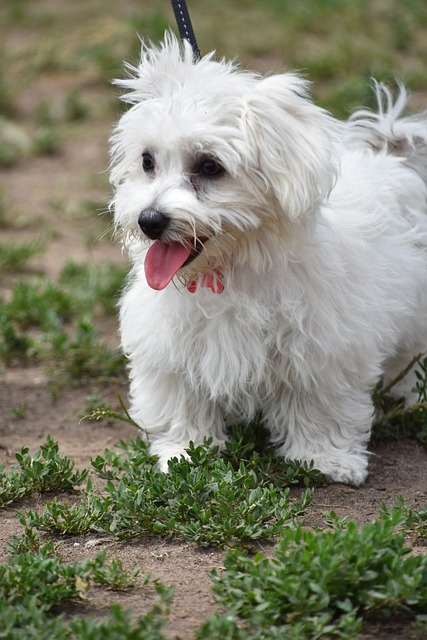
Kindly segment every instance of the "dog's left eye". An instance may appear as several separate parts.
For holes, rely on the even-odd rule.
[[[148,173],[149,172],[153,171],[155,167],[155,163],[154,158],[149,152],[144,152],[142,155],[142,165],[144,172]]]
[[[224,173],[224,168],[216,160],[210,159],[206,159],[199,164],[198,171],[199,173],[207,177],[211,177],[218,176]]]

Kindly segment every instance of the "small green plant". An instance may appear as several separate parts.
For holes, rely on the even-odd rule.
[[[402,525],[406,532],[415,537],[427,540],[427,503],[422,509],[418,510],[413,509],[413,507],[406,503],[402,496],[398,496],[396,499],[396,504],[398,508],[402,510],[404,517],[403,523]],[[383,505],[383,515],[390,513]]]
[[[241,461],[236,467],[224,457],[220,457],[216,448],[190,446],[187,452],[189,459],[171,460],[168,474],[161,473],[155,459],[148,454],[146,445],[139,439],[122,444],[122,452],[107,451],[93,460],[93,467],[100,477],[107,480],[104,495],[94,495],[90,480],[83,498],[70,506],[55,499],[46,505],[40,514],[32,511],[23,516],[21,524],[53,533],[83,533],[90,530],[107,532],[121,538],[133,538],[153,533],[165,536],[176,536],[193,541],[202,546],[238,544],[277,535],[295,518],[303,514],[312,500],[312,492],[309,488],[298,497],[292,497],[288,485],[296,482],[297,472],[272,479],[270,473],[271,467],[263,468],[262,460],[254,454],[246,463]]]
[[[28,529],[35,527],[39,530],[51,532],[62,535],[66,534],[71,535],[76,535],[85,533],[91,530],[102,531],[102,523],[108,516],[111,506],[111,501],[93,493],[87,485],[87,494],[84,499],[69,505],[59,501],[55,498],[46,504],[41,513],[30,510],[19,515],[21,524]]]
[[[59,285],[64,287],[65,290],[72,293],[73,300],[78,304],[81,309],[93,308],[94,304],[99,306],[102,311],[111,314],[116,313],[118,298],[126,277],[126,269],[122,267],[112,264],[106,264],[97,266],[79,265],[73,261],[68,261],[65,265],[60,275],[59,281]]]
[[[5,506],[22,498],[33,491],[48,492],[61,491],[70,491],[83,482],[87,477],[90,470],[74,471],[74,462],[69,458],[59,453],[59,445],[48,435],[45,443],[31,457],[28,447],[23,447],[16,453],[17,465],[13,465],[7,472],[4,465],[0,465],[0,506]]]
[[[62,271],[58,284],[39,278],[18,281],[13,287],[11,296],[7,301],[0,298],[0,359],[7,364],[24,360],[39,363],[47,362],[50,379],[49,385],[53,395],[59,396],[64,386],[79,386],[94,382],[109,382],[123,380],[125,371],[124,358],[119,349],[112,349],[104,343],[95,328],[93,316],[114,312],[118,294],[124,280],[124,270],[113,265],[104,265],[97,267],[81,266],[68,262]]]
[[[26,243],[4,243],[0,244],[0,273],[10,272],[23,270],[26,267],[29,260],[44,250],[46,246],[46,240],[41,238],[37,240]]]
[[[88,420],[96,421],[103,420],[113,425],[117,421],[126,423],[139,429],[139,425],[132,419],[120,395],[119,394],[118,399],[122,412],[115,411],[104,404],[99,402],[96,397],[91,399],[91,403],[87,405],[85,414],[81,418],[81,422]],[[144,444],[143,446],[144,450],[146,448]],[[134,441],[130,442],[134,444]],[[125,447],[127,446],[123,443]]]
[[[427,446],[427,357],[422,354],[415,357],[408,363],[407,367],[385,386],[380,383],[374,393],[374,403],[382,416],[374,426],[374,434],[388,437],[392,436],[411,435]],[[392,390],[414,367],[417,380],[413,392],[418,395],[418,401],[411,405],[405,405],[405,398],[397,398],[391,395]]]
[[[74,463],[70,458],[59,453],[59,444],[48,435],[46,438],[46,444],[40,446],[33,456],[30,455],[28,447],[23,447],[16,455],[17,460],[25,483],[31,486],[33,490],[44,492],[52,492],[60,490],[66,491],[71,490],[76,486],[81,484],[86,478],[89,472],[88,468],[82,471],[74,471]]]
[[[14,468],[8,471],[6,469],[3,463],[0,467],[0,507],[3,507],[21,499],[29,493],[29,489],[23,480],[22,474]]]
[[[147,574],[138,580],[138,572],[127,573],[119,559],[109,561],[105,553],[98,554],[94,560],[85,560],[68,564],[63,561],[51,544],[47,543],[35,549],[13,553],[6,565],[0,566],[0,635],[11,639],[34,640],[110,640],[162,640],[165,621],[173,591],[160,585],[154,587],[157,597],[157,604],[144,616],[132,621],[129,614],[116,605],[112,605],[109,616],[100,620],[93,617],[75,616],[69,621],[61,611],[67,605],[89,600],[91,585],[116,591],[146,587],[150,580]],[[15,542],[15,550],[26,547]]]
[[[337,639],[356,638],[361,631],[362,621],[373,615],[389,617],[404,612],[413,616],[427,609],[427,556],[412,556],[405,544],[404,535],[395,531],[404,518],[401,510],[394,510],[377,521],[359,528],[355,522],[336,522],[332,529],[314,533],[299,526],[285,529],[272,559],[259,552],[253,557],[236,550],[227,552],[224,571],[220,574],[213,572],[214,588],[217,600],[227,608],[227,613],[213,617],[198,636],[200,640],[221,627],[228,629],[226,637],[234,640],[239,638],[271,640],[280,638]]]
[[[60,137],[56,128],[51,125],[45,125],[38,128],[34,135],[33,142],[33,153],[37,155],[53,155],[58,151],[60,144]]]
[[[34,342],[30,336],[24,335],[17,331],[12,322],[6,316],[1,314],[1,302],[0,304],[0,360],[7,364],[11,363],[14,359],[24,360],[28,357],[33,346]]]
[[[42,551],[51,555],[57,552],[58,548],[53,542],[47,541],[41,538],[34,528],[25,526],[23,535],[18,536],[14,535],[6,544],[6,549],[11,555],[15,555],[28,552],[35,553]],[[21,516],[19,516],[21,522],[23,522]]]
[[[20,280],[13,286],[12,297],[4,309],[6,316],[10,318],[19,329],[24,330],[32,328],[39,328],[44,332],[49,332],[71,321],[75,312],[74,301],[69,294],[54,283],[37,278],[29,280]]]
[[[120,558],[113,558],[109,564],[107,561],[107,556],[105,552],[98,555],[96,566],[94,563],[93,580],[96,584],[103,585],[112,590],[117,591],[127,591],[136,587],[136,579],[141,576],[138,569],[131,572],[126,571]],[[138,586],[143,586],[149,583],[150,577],[147,573],[142,576],[142,583]]]
[[[28,405],[26,402],[24,402],[11,407],[9,411],[11,415],[17,419],[23,419],[27,415]]]
[[[82,386],[87,384],[91,381],[104,382],[110,383],[124,378],[125,366],[125,358],[120,351],[111,349],[100,340],[91,319],[87,316],[77,319],[74,336],[67,336],[64,332],[57,334],[56,339],[53,344],[57,358],[57,364],[52,366],[49,371],[50,377],[49,385],[53,394],[57,395],[64,386]]]
[[[174,590],[156,584],[155,589],[157,596],[157,604],[144,616],[138,617],[135,621],[131,611],[125,611],[118,605],[111,606],[110,614],[106,620],[98,620],[93,617],[86,618],[80,617],[71,621],[70,628],[72,633],[71,640],[116,640],[166,640],[171,637],[166,632],[166,623],[169,606]]]

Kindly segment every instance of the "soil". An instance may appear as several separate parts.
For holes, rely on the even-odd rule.
[[[108,164],[107,139],[114,117],[99,114],[94,108],[84,122],[73,125],[56,155],[24,160],[17,167],[1,172],[1,183],[11,214],[33,224],[1,231],[3,240],[13,239],[20,241],[48,234],[48,243],[45,252],[31,261],[30,268],[55,278],[68,258],[82,262],[124,261],[120,248],[104,240],[97,240],[106,225],[94,213],[92,217],[79,215],[82,203],[89,200],[107,201],[109,191],[105,171]],[[0,462],[13,463],[15,451],[25,444],[33,452],[49,434],[59,442],[61,451],[74,459],[78,468],[86,466],[92,458],[121,439],[136,435],[131,427],[86,422],[79,423],[86,399],[93,389],[67,389],[58,400],[53,399],[46,385],[46,377],[42,368],[12,367],[0,372]],[[209,571],[222,565],[222,552],[212,549],[201,549],[192,544],[147,537],[130,543],[119,543],[104,537],[84,536],[61,539],[61,553],[67,561],[92,556],[102,549],[120,557],[129,568],[137,568],[166,584],[176,584],[176,592],[169,621],[169,632],[189,639],[194,631],[217,607],[213,599]],[[348,486],[334,485],[317,489],[306,519],[307,524],[321,524],[323,511],[334,510],[338,515],[356,519],[360,523],[371,521],[379,515],[381,504],[392,505],[399,494],[417,508],[427,504],[427,451],[413,440],[379,442],[373,445],[369,479],[363,487],[356,489]],[[108,594],[94,589],[86,612],[102,615],[110,602],[118,602],[140,615],[152,605],[154,598],[152,589],[148,587],[137,591],[123,594]],[[0,513],[0,559],[5,560],[4,543],[20,529],[13,506]],[[373,625],[366,629],[365,639],[394,640],[411,637],[401,628]],[[112,99],[107,90],[87,88],[85,95],[95,105]],[[118,344],[117,326],[115,321],[101,328],[111,344]],[[19,510],[41,507],[46,498],[36,495],[18,505]],[[61,90],[56,79],[54,89],[47,80],[38,84],[38,90],[44,97]],[[110,403],[117,390],[125,399],[126,388],[110,388],[96,390]],[[29,91],[18,106],[23,115],[31,109],[34,96]],[[15,417],[10,410],[24,403],[28,406],[24,418]],[[425,552],[425,540],[412,540],[418,552]],[[10,282],[6,277],[2,282],[2,292],[6,291]],[[264,549],[271,554],[272,547],[268,545]]]

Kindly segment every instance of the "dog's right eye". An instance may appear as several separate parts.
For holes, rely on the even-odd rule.
[[[153,156],[148,152],[144,152],[142,155],[142,165],[144,172],[148,173],[154,170],[155,166],[155,162]]]

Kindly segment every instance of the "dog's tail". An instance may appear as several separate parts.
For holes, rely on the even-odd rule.
[[[427,110],[417,115],[403,117],[408,101],[408,95],[404,86],[398,83],[399,91],[395,100],[389,88],[382,83],[373,82],[373,86],[377,102],[377,112],[366,109],[357,110],[349,119],[349,135],[346,143],[352,146],[367,145],[377,152],[384,152],[404,158],[406,164],[416,171],[427,181]]]

